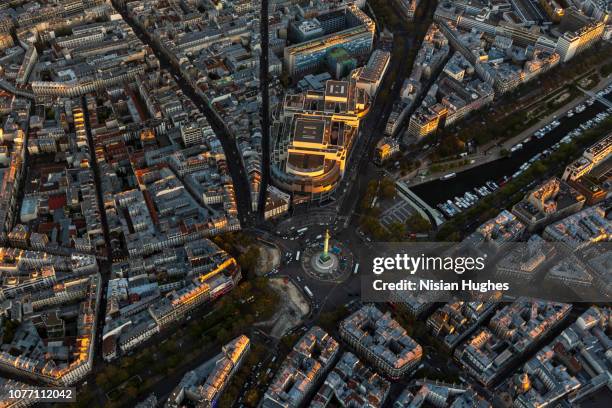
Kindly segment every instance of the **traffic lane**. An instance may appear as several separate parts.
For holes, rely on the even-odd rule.
[[[315,319],[323,312],[332,311],[352,300],[360,298],[361,288],[360,275],[351,274],[346,280],[340,283],[322,281],[315,278],[305,272],[301,264],[302,257],[298,262],[295,258],[297,251],[303,252],[310,245],[317,245],[317,236],[324,234],[327,226],[318,226],[311,229],[301,237],[291,240],[276,236],[269,233],[265,234],[258,231],[253,231],[265,236],[266,240],[286,250],[282,255],[282,260],[277,276],[287,276],[298,286],[306,298],[312,301],[313,311],[310,319]],[[332,236],[332,240],[337,240],[343,243],[352,254],[354,259],[354,263],[358,263],[371,248],[370,244],[362,242],[364,237],[360,237],[354,229],[346,229],[341,232]],[[310,299],[303,291],[306,286],[313,292],[314,298]],[[292,260],[287,262],[286,253],[291,252]]]
[[[170,72],[185,95],[192,100],[205,116],[222,145],[232,179],[240,221],[243,227],[251,223],[250,183],[244,171],[242,156],[237,147],[235,139],[230,133],[226,125],[218,114],[202,96],[198,94],[190,82],[184,79],[179,69],[175,67],[164,53],[150,37],[150,33],[144,31],[133,20],[124,7],[116,7],[124,20],[129,24],[138,38],[145,44],[150,46],[160,63],[160,67]]]
[[[363,153],[357,155],[357,161],[356,165],[351,164],[349,168],[357,169],[357,173],[361,175],[366,174],[367,165],[371,160],[373,150],[375,145],[384,133],[384,127],[391,111],[393,104],[397,99],[401,90],[401,86],[409,73],[401,70],[401,66],[405,61],[409,51],[410,45],[414,42],[414,38],[408,38],[402,48],[393,46],[390,66],[381,84],[380,89],[391,89],[390,95],[386,98],[375,98],[373,105],[369,113],[365,118],[361,133],[358,140],[353,153],[357,151]],[[350,200],[343,199],[340,211],[340,214],[348,216],[352,213],[354,209],[355,199],[363,195],[366,184],[360,183],[349,184],[349,194]],[[401,72],[396,78],[392,78],[391,73],[396,73]],[[350,156],[355,157],[354,153]]]

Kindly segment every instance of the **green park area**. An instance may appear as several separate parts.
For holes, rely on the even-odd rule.
[[[260,253],[259,247],[256,242],[253,236],[252,236],[239,231],[237,232],[232,232],[216,236],[212,239],[217,245],[235,258],[241,267],[243,277],[248,280],[256,277],[255,270]]]
[[[429,167],[429,171],[433,173],[441,172],[445,172],[460,167],[470,164],[470,159],[462,159],[460,160],[454,160],[446,162],[442,162],[433,164]]]

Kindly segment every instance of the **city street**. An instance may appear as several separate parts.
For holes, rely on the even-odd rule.
[[[162,68],[171,71],[182,91],[195,102],[199,109],[203,112],[222,145],[233,182],[234,189],[240,222],[243,227],[250,225],[254,220],[251,214],[251,200],[248,176],[245,172],[242,158],[235,141],[220,117],[203,97],[183,76],[182,72],[174,65],[155,41],[133,21],[123,7],[118,1],[114,1],[114,5],[121,14],[125,21],[129,23],[134,32],[142,42],[150,46],[159,60]]]
[[[443,0],[136,0],[1,0],[0,5],[0,244],[1,300],[0,407],[60,406],[126,408],[408,408],[612,408],[612,79],[611,0],[479,2]]]
[[[308,323],[313,324],[321,313],[333,311],[359,296],[361,284],[359,276],[362,272],[361,266],[357,275],[351,273],[346,280],[340,283],[323,281],[312,277],[302,268],[301,261],[295,259],[299,250],[301,256],[307,247],[323,243],[322,239],[316,240],[317,236],[324,235],[328,225],[314,225],[302,234],[295,233],[288,235],[280,236],[261,230],[248,230],[268,242],[272,243],[278,247],[282,254],[282,259],[278,274],[280,276],[287,276],[302,290],[307,286],[314,295],[311,299],[312,310]],[[364,248],[368,244],[354,231],[346,230],[336,233],[331,228],[332,241],[340,241],[352,252],[355,258],[354,262],[359,264],[360,260],[359,254],[363,254]],[[305,293],[306,298],[310,297]]]
[[[403,82],[410,74],[412,61],[418,49],[433,18],[435,3],[424,3],[417,12],[419,16],[415,29],[407,32],[402,26],[392,27],[386,27],[394,32],[394,38],[391,59],[387,73],[381,82],[380,89],[385,91],[385,95],[379,94],[376,98],[371,109],[362,126],[359,139],[352,153],[347,172],[343,181],[338,188],[342,195],[339,205],[339,215],[345,219],[347,226],[351,221],[354,229],[358,224],[358,220],[352,217],[356,207],[364,193],[370,180],[379,179],[382,171],[372,163],[372,159],[376,144],[384,134],[385,127],[394,102],[398,99]]]
[[[104,323],[104,319],[98,317],[106,315],[106,290],[111,273],[112,257],[113,259],[112,248],[108,246],[106,255],[99,260],[101,293],[100,297],[95,342],[95,349],[94,356],[96,364],[102,364],[102,336]],[[94,154],[95,149],[92,149],[92,156],[90,161],[96,184],[98,204],[99,208],[104,209],[103,196],[101,189],[100,174],[96,158]],[[84,123],[89,145],[94,146],[90,125],[88,108],[83,97],[82,102],[83,111],[85,119]],[[110,237],[106,213],[105,211],[100,211],[100,216],[103,233],[106,242],[111,242]]]

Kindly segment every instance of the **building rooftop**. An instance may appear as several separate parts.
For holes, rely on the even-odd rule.
[[[298,119],[295,123],[295,130],[293,134],[294,142],[301,142],[317,144],[321,144],[324,142],[325,130],[325,126],[326,124],[324,120],[313,120],[305,118],[303,119]]]
[[[306,396],[322,381],[323,376],[332,366],[339,352],[339,344],[328,334],[319,327],[314,325],[295,345],[292,350],[282,364],[271,383],[263,398],[262,407],[267,408],[284,407],[288,408],[301,405],[304,401]]]
[[[379,309],[372,305],[365,305],[340,323],[341,333],[357,343],[360,348],[359,352],[364,353],[375,366],[387,366],[395,370],[401,370],[412,366],[422,358],[422,347],[408,335],[405,329],[395,320],[391,316],[389,312],[383,314]]]

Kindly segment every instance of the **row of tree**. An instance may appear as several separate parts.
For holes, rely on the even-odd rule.
[[[368,184],[366,191],[360,203],[360,214],[361,212],[360,225],[362,230],[372,237],[376,241],[384,241],[399,242],[407,240],[415,233],[424,233],[431,230],[431,224],[417,213],[413,214],[404,222],[395,222],[390,224],[385,227],[380,223],[380,217],[382,212],[379,206],[374,202],[380,200],[387,200],[395,198],[397,193],[395,183],[390,177],[384,177],[379,180],[371,180]]]
[[[431,155],[431,159],[435,161],[447,157],[454,157],[465,150],[465,143],[469,140],[474,140],[479,146],[494,140],[504,140],[515,135],[536,122],[538,118],[525,118],[524,107],[538,100],[544,95],[548,95],[563,84],[569,83],[571,86],[574,80],[602,62],[601,55],[612,56],[612,45],[608,43],[601,43],[582,53],[579,58],[575,58],[567,63],[561,64],[552,69],[538,79],[537,87],[531,82],[522,84],[509,94],[502,96],[497,105],[504,107],[503,112],[477,112],[477,120],[467,121],[462,121],[455,126],[443,129],[435,136],[441,143]],[[602,67],[602,74],[606,76],[603,70],[611,63]],[[550,105],[549,109],[556,108]],[[612,72],[612,68],[608,69]]]
[[[586,131],[572,142],[563,144],[548,157],[535,163],[526,171],[517,178],[511,180],[494,193],[481,200],[474,206],[468,210],[454,217],[443,225],[438,232],[437,239],[441,241],[459,241],[465,236],[459,231],[465,231],[466,227],[475,224],[481,224],[496,216],[502,208],[510,208],[524,197],[526,186],[544,176],[550,176],[556,173],[560,174],[567,165],[581,155],[585,147],[591,145],[612,129],[612,117],[608,117],[596,127]]]
[[[96,376],[95,383],[103,394],[123,386],[120,398],[116,401],[108,402],[109,406],[124,406],[132,404],[139,398],[143,399],[159,379],[175,373],[191,361],[211,348],[218,348],[244,332],[245,328],[251,326],[254,322],[267,320],[276,312],[279,299],[278,294],[269,287],[266,279],[259,278],[244,282],[213,305],[210,312],[202,319],[195,318],[183,327],[179,327],[167,340],[161,343],[154,343],[138,351],[132,356],[124,356],[117,362],[106,365]],[[141,383],[123,384],[134,375],[148,379]],[[82,401],[91,401],[96,390],[88,389],[89,393],[80,394]]]
[[[260,255],[260,249],[257,243],[253,237],[240,231],[235,231],[214,237],[213,240],[219,247],[227,252],[235,258],[241,267],[242,273],[245,278],[250,280],[256,278],[256,269]]]
[[[218,403],[218,407],[231,407],[240,395],[246,382],[251,376],[256,364],[264,360],[269,351],[262,344],[252,341],[249,353],[245,358],[242,365],[232,378],[223,393]],[[252,387],[244,394],[242,403],[250,408],[256,407],[261,397],[259,389],[256,386]],[[265,375],[265,370],[262,369],[259,373]]]

